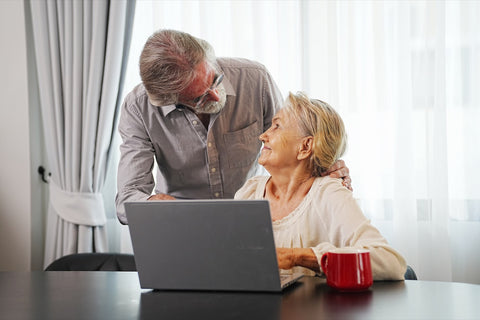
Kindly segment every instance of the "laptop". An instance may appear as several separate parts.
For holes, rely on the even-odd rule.
[[[278,292],[299,279],[302,275],[287,275],[281,282],[277,261],[268,200],[174,200],[172,201],[150,201],[125,203],[125,207],[140,284],[143,289],[176,290],[260,291]]]

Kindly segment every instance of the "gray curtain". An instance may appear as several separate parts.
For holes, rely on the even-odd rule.
[[[102,194],[121,98],[121,92],[130,43],[135,5],[135,0],[30,0],[38,80],[48,166],[51,172],[44,261],[45,267],[54,260],[67,254],[108,251],[106,228],[106,217]]]

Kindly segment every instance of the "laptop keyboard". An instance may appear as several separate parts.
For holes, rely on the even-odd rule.
[[[304,275],[301,274],[280,274],[280,279],[281,287],[284,288],[294,283]]]
[[[286,281],[292,277],[290,274],[281,274],[280,276],[280,280],[282,283]]]

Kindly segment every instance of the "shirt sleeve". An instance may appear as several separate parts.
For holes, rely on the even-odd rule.
[[[360,249],[366,249],[370,251],[372,270],[374,280],[403,280],[406,269],[406,263],[403,257],[387,243],[386,239],[381,234],[370,222],[363,214],[352,194],[349,190],[342,186],[340,180],[336,179],[328,179],[323,187],[322,195],[313,204],[315,212],[322,214],[321,222],[325,223],[324,230],[328,230],[329,243],[321,243],[312,248],[320,265],[321,256],[328,251],[337,247],[350,247]]]
[[[122,224],[128,224],[124,207],[124,203],[128,201],[144,201],[150,196],[155,184],[152,172],[154,161],[154,151],[153,146],[146,130],[139,112],[134,102],[129,100],[127,96],[123,105],[119,123],[119,132],[123,142],[120,147],[121,156],[119,162],[117,178],[117,188],[116,203],[117,217]]]

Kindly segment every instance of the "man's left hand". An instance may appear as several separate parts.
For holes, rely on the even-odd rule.
[[[342,184],[346,187],[351,191],[353,191],[353,189],[351,183],[352,181],[350,176],[349,175],[349,171],[348,167],[346,167],[345,163],[343,160],[339,159],[325,172],[321,175],[324,176],[329,175],[330,177],[335,178],[342,178]]]

